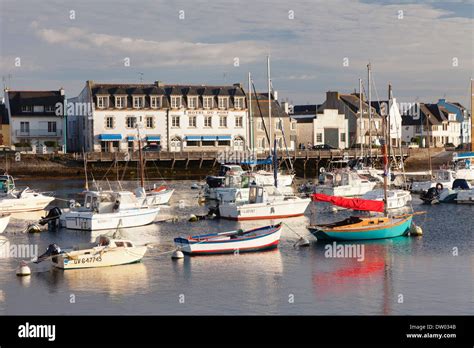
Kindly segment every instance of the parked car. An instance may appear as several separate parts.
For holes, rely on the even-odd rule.
[[[161,145],[155,144],[149,144],[145,146],[141,149],[145,152],[156,152],[161,151]]]
[[[313,150],[335,150],[335,148],[327,144],[318,144],[320,145],[315,145],[313,146]]]
[[[457,148],[456,147],[453,143],[446,143],[445,146],[444,145],[446,151],[453,151]]]

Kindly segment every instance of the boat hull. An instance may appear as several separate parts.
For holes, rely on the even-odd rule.
[[[155,192],[151,192],[147,193],[146,197],[146,201],[149,207],[150,206],[156,206],[166,204],[168,203],[174,191],[173,189],[168,189],[163,191]]]
[[[231,239],[201,242],[197,241],[194,242],[184,238],[176,238],[175,243],[182,252],[189,255],[208,255],[237,253],[255,252],[273,249],[278,247],[281,233],[281,225],[267,231],[268,233],[249,238],[244,238],[235,240]]]
[[[239,204],[223,204],[219,206],[219,213],[221,218],[240,221],[267,219],[277,219],[303,216],[310,202],[310,199],[303,199],[299,198],[297,199],[292,199],[271,203]]]
[[[89,254],[73,252],[60,254],[52,259],[52,263],[54,267],[65,270],[89,268],[106,267],[135,263],[141,261],[146,252],[147,246],[142,247],[124,248],[116,248],[108,250],[104,249],[101,251],[99,250],[95,252],[91,250]]]
[[[373,190],[376,185],[376,182],[364,182],[359,185],[355,186],[348,185],[340,186],[316,186],[315,193],[320,193],[332,196],[348,197],[359,196],[363,195],[372,190]]]
[[[377,226],[372,226],[364,228],[357,228],[341,230],[328,229],[323,227],[319,228],[317,226],[309,228],[311,233],[319,240],[353,241],[362,240],[368,240],[392,238],[402,236],[407,234],[410,228],[412,220],[411,215],[409,218],[397,219],[390,224]]]
[[[10,215],[8,214],[9,215],[4,215],[0,216],[0,233],[3,233],[8,225],[10,220]]]
[[[71,211],[61,215],[61,225],[67,229],[92,231],[113,229],[120,228],[136,227],[151,224],[155,219],[159,212],[160,208],[156,207],[157,208],[135,209],[126,210],[116,213],[110,213],[100,214],[89,212]]]
[[[39,195],[37,196],[30,196],[22,198],[10,198],[6,197],[0,199],[0,212],[5,213],[11,213],[24,212],[44,210],[48,204],[52,202],[56,198],[48,196]]]

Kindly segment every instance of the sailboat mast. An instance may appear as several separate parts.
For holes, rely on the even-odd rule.
[[[249,124],[249,143],[251,152],[253,155],[254,149],[254,143],[253,124],[252,103],[252,98],[251,93],[252,95],[251,86],[251,74],[249,71],[248,76],[248,103],[247,108],[248,106]]]
[[[268,92],[268,105],[269,125],[269,146],[270,148],[271,149],[273,143],[273,139],[272,132],[273,134],[272,124],[271,117],[272,119],[271,110],[271,101],[272,103],[271,94],[271,89],[270,60],[270,56],[267,56],[267,72]],[[271,153],[271,151],[270,149],[270,153]]]
[[[390,113],[392,106],[392,87],[390,83],[389,82],[388,89],[388,103],[387,120],[387,124],[386,128],[387,128],[386,134],[387,132],[388,150],[388,158],[390,159],[391,158],[392,148],[391,150],[392,144],[392,140],[391,121],[391,117]]]
[[[372,123],[371,102],[371,65],[370,62],[367,66],[368,72],[368,106],[369,126],[369,156],[371,162],[372,160]]]
[[[137,124],[138,143],[139,145],[139,153],[140,171],[140,179],[141,187],[144,188],[145,188],[144,177],[145,174],[144,173],[143,156],[141,139],[139,127]]]
[[[387,115],[382,121],[383,128],[384,128],[382,132],[383,135],[382,142],[383,164],[384,168],[384,215],[386,216],[388,215],[388,211],[387,207],[388,203],[388,196],[387,192],[388,180],[388,173],[389,175],[388,167],[387,146],[386,132],[387,124]]]
[[[360,135],[359,139],[360,143],[360,157],[363,158],[363,140],[364,138],[362,134],[363,130],[363,121],[364,123],[363,116],[363,110],[362,91],[362,80],[363,79],[359,78],[359,129]]]
[[[84,165],[85,181],[85,190],[88,191],[89,189],[88,183],[87,166],[87,159],[83,148],[83,157]]]

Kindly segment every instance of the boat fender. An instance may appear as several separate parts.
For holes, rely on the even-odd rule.
[[[171,258],[174,259],[183,259],[184,257],[184,253],[182,251],[178,250],[177,250],[173,252]]]
[[[187,221],[191,222],[195,222],[199,220],[198,219],[196,215],[192,214],[191,213],[189,220]]]
[[[31,274],[31,270],[30,268],[25,261],[21,261],[17,269],[16,270],[16,275],[19,276],[30,276]]]
[[[423,235],[423,231],[421,227],[416,225],[413,223],[412,222],[410,229],[410,235],[413,236],[419,236]]]
[[[34,224],[29,224],[27,227],[27,232],[30,233],[37,233],[41,232],[41,228],[36,224],[32,223]]]

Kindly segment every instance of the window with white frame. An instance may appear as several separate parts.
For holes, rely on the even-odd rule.
[[[54,112],[55,110],[55,106],[53,105],[46,105],[45,108],[45,112]]]
[[[137,118],[134,116],[130,116],[126,117],[126,127],[129,128],[135,128],[137,123]]]
[[[192,108],[193,109],[197,107],[197,103],[198,99],[197,96],[188,96],[187,98],[188,104],[188,108]]]
[[[150,107],[153,108],[160,108],[161,106],[161,96],[150,96]]]
[[[115,96],[115,107],[120,109],[126,107],[126,97],[124,96]]]
[[[236,116],[235,119],[235,127],[238,128],[242,128],[243,126],[243,116]]]
[[[260,130],[264,130],[264,126],[262,121],[258,121],[257,124],[257,129]]]
[[[291,130],[293,131],[297,129],[297,122],[292,121],[290,125],[291,125]]]
[[[45,110],[43,105],[34,105],[33,110],[33,112],[38,113],[43,113],[44,111]]]
[[[227,116],[219,116],[219,127],[227,127]]]
[[[179,128],[180,126],[180,116],[172,116],[171,119],[171,127],[174,128]]]
[[[114,127],[114,117],[112,116],[106,116],[105,123],[106,123],[105,126],[106,129],[113,129]]]
[[[133,107],[136,108],[143,108],[144,106],[144,96],[133,96]]]
[[[48,124],[48,133],[56,133],[57,131],[57,123],[54,121],[49,121]]]
[[[340,138],[341,142],[346,142],[346,133],[342,132],[344,133],[340,133]]]
[[[228,97],[218,97],[218,107],[221,109],[227,109],[228,107]]]
[[[22,112],[31,112],[33,111],[33,107],[30,105],[22,105]]]
[[[213,108],[213,99],[215,99],[211,96],[205,96],[207,97],[203,97],[203,106],[206,110],[207,109]]]
[[[282,130],[282,120],[276,120],[275,125],[275,130]]]
[[[148,129],[154,128],[154,120],[153,116],[146,116],[146,128],[150,128]]]
[[[322,141],[322,133],[317,133],[316,136],[316,141],[317,143],[321,143]]]
[[[212,116],[204,116],[204,127],[209,128],[213,127],[212,126]]]
[[[20,132],[23,133],[29,133],[30,127],[29,128],[30,123],[28,122],[20,122]]]
[[[243,108],[243,104],[244,98],[242,97],[235,97],[234,100],[234,108],[238,109],[242,109]]]
[[[107,108],[108,106],[108,96],[97,96],[97,107],[100,108]]]
[[[171,108],[181,108],[182,103],[181,102],[181,96],[171,96]]]
[[[189,116],[188,121],[188,126],[194,128],[196,127],[197,123],[197,117],[195,116]]]

